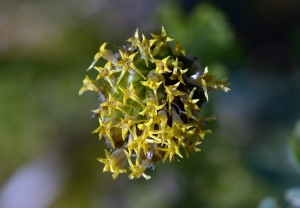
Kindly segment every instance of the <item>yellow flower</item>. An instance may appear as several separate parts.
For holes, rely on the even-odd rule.
[[[131,160],[129,153],[125,150],[124,151],[128,159],[129,165],[130,165],[130,169],[132,172],[129,176],[130,179],[139,178],[142,176],[147,180],[152,178],[144,173],[145,169],[148,167],[148,163],[147,165],[145,161],[144,164],[141,165],[139,161],[139,158],[137,157],[135,162],[136,164],[134,165]]]
[[[154,134],[157,134],[157,130],[154,130],[154,126],[153,119],[151,119],[146,123],[142,123],[137,125],[138,129],[143,131],[142,135],[140,137],[144,139],[148,138],[146,137],[150,137]]]
[[[113,75],[115,72],[112,70],[110,69],[112,68],[111,65],[111,61],[109,61],[109,63],[108,61],[104,67],[99,67],[95,66],[94,68],[99,72],[99,74],[96,79],[97,80],[104,78],[106,79],[111,86],[112,88],[116,90],[115,86],[114,88],[115,83],[115,79]]]
[[[173,67],[173,71],[171,76],[170,77],[171,81],[172,80],[178,79],[182,84],[185,84],[183,80],[182,75],[188,71],[188,69],[182,70],[181,67],[178,66],[178,58],[176,58],[176,60],[172,62]]]
[[[125,139],[128,132],[128,131],[132,133],[133,135],[132,129],[131,131],[131,127],[135,126],[136,122],[134,117],[127,116],[127,117],[123,118],[125,119],[120,118],[121,120],[122,121],[115,125],[115,126],[122,129],[122,138]]]
[[[163,110],[158,110],[157,115],[152,117],[153,121],[153,123],[157,124],[158,125],[160,130],[165,131],[165,129],[167,125],[168,119],[168,115],[166,111],[166,110],[161,109]]]
[[[133,60],[137,52],[134,53],[128,56],[128,55],[124,53],[120,50],[119,51],[122,58],[123,59],[119,61],[115,64],[118,66],[121,66],[122,68],[116,71],[121,71],[121,74],[117,83],[118,84],[121,80],[124,75],[127,71],[131,70],[131,72],[131,73],[135,73],[132,70],[134,70],[136,72],[145,79],[144,75],[137,69],[133,63]]]
[[[199,152],[202,150],[196,147],[196,146],[202,143],[200,142],[195,142],[190,139],[186,139],[188,140],[184,140],[184,143],[183,141],[182,145],[185,151],[186,156],[189,157],[189,153],[191,152],[191,153],[195,152]]]
[[[117,59],[115,56],[110,50],[106,49],[105,48],[108,43],[106,42],[105,42],[100,46],[99,51],[94,57],[94,60],[87,70],[89,70],[94,67],[94,66],[102,56],[104,59],[108,61],[112,61],[112,63],[114,63],[118,60]]]
[[[157,149],[165,152],[165,154],[163,158],[163,162],[165,162],[165,161],[168,157],[170,162],[171,162],[175,154],[176,154],[182,158],[183,158],[183,157],[179,151],[179,144],[178,144],[172,139],[168,139],[167,142],[167,147],[157,147]]]
[[[116,99],[110,94],[109,95],[109,99],[105,102],[100,105],[102,106],[106,106],[108,109],[108,114],[111,116],[113,116],[116,109],[120,111],[125,114],[127,113],[120,107],[123,106],[124,106],[121,102]]]
[[[202,139],[204,139],[205,135],[212,133],[212,131],[210,130],[203,129],[202,125],[201,127],[200,125],[199,127],[195,129],[194,136],[198,142],[199,141]]]
[[[167,94],[167,100],[169,104],[169,113],[171,110],[171,105],[173,101],[175,98],[175,97],[187,94],[184,92],[180,91],[177,89],[180,84],[180,82],[177,83],[173,85],[165,86],[165,90]]]
[[[200,110],[196,103],[199,102],[199,99],[192,99],[195,91],[196,89],[196,88],[195,86],[189,94],[187,99],[184,99],[184,108],[185,112],[184,112],[187,116],[189,118],[193,118],[195,120],[200,120],[194,116],[192,112],[194,110]]]
[[[146,77],[149,79],[146,81],[141,81],[141,84],[145,86],[146,86],[154,91],[154,94],[157,101],[157,91],[160,86],[163,82],[164,81],[160,81],[160,79],[156,74],[152,73],[151,72],[150,76]]]
[[[185,124],[177,113],[175,109],[176,108],[172,108],[172,119],[173,121],[172,126],[173,136],[179,140],[179,141],[183,141],[187,136],[189,136],[193,135],[196,129],[192,127],[195,127],[194,124]]]
[[[148,59],[151,58],[151,59],[153,58],[151,50],[151,45],[152,47],[153,41],[152,43],[148,41],[144,35],[143,33],[142,36],[143,37],[142,42],[140,42],[137,44],[138,48],[139,46],[140,52],[145,60],[147,67],[148,65]]]
[[[176,41],[173,51],[174,55],[177,57],[182,54],[183,55],[185,56],[185,49],[184,49],[179,41]]]
[[[115,150],[111,156],[108,151],[105,148],[105,154],[107,159],[99,158],[97,158],[98,161],[104,163],[105,165],[103,171],[104,172],[108,172],[108,171],[113,173],[113,179],[116,179],[120,172],[121,173],[125,173],[128,171],[125,169],[120,169],[125,165],[126,159],[125,155],[123,151],[124,150],[119,149]]]
[[[211,81],[217,76],[213,75],[209,75],[208,71],[208,67],[206,67],[204,71],[204,73],[201,77],[201,83],[207,100],[208,102],[208,97],[207,88],[209,87],[215,90],[220,90],[218,89],[225,91],[223,92],[228,92],[230,89],[227,87],[225,86],[229,85],[229,82],[227,82],[227,78],[224,78],[220,80],[215,81]]]
[[[83,92],[88,90],[98,92],[100,87],[98,82],[95,81],[90,79],[86,74],[86,78],[83,81],[83,87],[79,90],[79,94],[80,96]]]
[[[156,55],[158,51],[159,51],[162,46],[163,46],[168,42],[173,40],[173,39],[168,37],[164,28],[165,27],[162,27],[162,31],[160,37],[159,35],[151,34],[151,36],[155,39],[151,39],[150,41],[151,45],[155,43],[156,43],[156,45],[153,51],[153,55]]]
[[[141,151],[138,149],[143,148],[143,145],[141,141],[142,138],[140,136],[138,139],[136,132],[136,126],[134,126],[136,125],[132,126],[132,129],[128,137],[127,150],[128,148],[129,155],[133,155],[132,154],[134,150],[135,153]]]
[[[137,29],[133,37],[132,37],[128,39],[127,40],[127,41],[132,43],[130,47],[129,46],[129,50],[135,49],[138,45],[140,42],[138,29]]]
[[[163,108],[165,104],[159,105],[155,104],[157,103],[153,101],[153,99],[147,97],[147,99],[146,97],[147,103],[145,109],[143,111],[139,112],[140,115],[144,115],[146,114],[150,116],[150,117],[154,117],[157,116],[157,111]]]
[[[88,69],[95,68],[98,73],[95,81],[86,76],[83,81],[83,85],[79,91],[79,95],[88,90],[96,92],[99,96],[100,103],[98,109],[92,111],[99,120],[99,125],[92,133],[99,133],[99,139],[105,139],[109,150],[105,150],[105,158],[97,158],[100,162],[104,163],[104,172],[111,172],[114,180],[121,173],[130,172],[128,178],[133,179],[143,177],[147,179],[152,178],[145,173],[147,168],[151,167],[158,161],[172,161],[178,158],[182,158],[181,149],[185,151],[186,158],[190,153],[201,151],[198,147],[204,137],[212,131],[205,128],[206,123],[211,122],[216,116],[205,118],[201,115],[200,107],[208,100],[208,93],[212,90],[222,90],[226,92],[229,91],[227,78],[214,80],[216,76],[209,74],[207,68],[202,70],[196,60],[185,56],[185,50],[178,40],[174,46],[168,44],[172,39],[168,37],[163,26],[161,35],[151,34],[153,38],[148,41],[144,33],[141,40],[137,29],[134,36],[128,39],[129,44],[115,53],[106,49],[107,42],[103,43],[95,56],[94,61]],[[101,56],[108,62],[102,66],[94,66]]]
[[[93,133],[99,133],[99,139],[101,139],[104,134],[106,135],[110,142],[113,148],[115,148],[115,144],[113,138],[112,140],[111,131],[112,122],[111,121],[103,122],[100,118],[99,120],[99,127],[92,132]]]
[[[131,82],[130,87],[128,90],[123,88],[119,87],[121,91],[122,91],[124,95],[123,96],[123,104],[126,105],[126,102],[128,98],[129,98],[135,101],[141,105],[142,106],[144,106],[142,102],[138,96],[137,97],[136,92],[134,88],[132,83]]]
[[[170,57],[170,56],[167,57],[161,60],[153,60],[153,61],[156,65],[156,73],[160,75],[161,74],[173,72],[168,68],[167,63],[167,62]]]
[[[165,145],[167,141],[168,140],[172,139],[174,136],[174,132],[172,128],[167,125],[164,129],[165,130],[160,131],[160,133],[156,136],[152,136],[152,140],[148,140],[149,142],[154,143],[160,144],[160,146]]]

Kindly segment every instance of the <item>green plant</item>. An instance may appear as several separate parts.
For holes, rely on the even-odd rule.
[[[215,116],[204,118],[200,112],[202,104],[208,101],[208,91],[217,90],[229,91],[227,78],[214,81],[215,76],[208,74],[208,68],[201,69],[195,57],[188,57],[179,41],[173,45],[169,43],[174,40],[167,35],[163,26],[161,35],[150,34],[153,38],[149,40],[143,35],[140,39],[138,29],[132,38],[128,39],[129,45],[121,47],[116,54],[106,48],[107,42],[103,43],[88,70],[95,68],[99,73],[95,81],[87,76],[83,81],[83,86],[78,93],[80,94],[87,90],[96,91],[100,97],[100,104],[98,109],[94,110],[94,116],[99,118],[99,127],[92,133],[98,133],[100,138],[104,137],[111,151],[105,150],[106,158],[97,159],[105,164],[104,171],[112,172],[114,180],[120,173],[130,172],[129,179],[138,178],[142,176],[147,179],[151,178],[145,172],[146,168],[150,167],[157,161],[173,161],[175,156],[183,157],[180,151],[181,147],[188,158],[189,153],[201,151],[198,147],[205,135],[212,132],[204,128],[206,123],[213,120]],[[104,58],[107,62],[103,67],[95,66],[100,58]],[[129,165],[129,169],[124,168],[127,161]]]

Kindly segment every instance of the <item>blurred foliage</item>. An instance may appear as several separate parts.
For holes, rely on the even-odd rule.
[[[300,121],[298,121],[295,126],[292,134],[289,139],[289,151],[288,151],[290,158],[293,163],[295,167],[298,171],[300,174]]]
[[[270,197],[268,197],[264,199],[258,204],[258,208],[296,208],[300,207],[300,189],[298,188],[293,188],[285,191],[284,195],[280,198]]]
[[[70,49],[57,50],[57,48],[42,48],[43,52],[36,51],[25,53],[20,56],[15,57],[16,54],[12,53],[1,59],[0,78],[1,76],[1,120],[1,138],[5,145],[1,145],[0,157],[5,159],[0,161],[12,167],[4,169],[10,171],[28,159],[41,152],[43,148],[47,148],[47,142],[44,137],[54,136],[56,132],[63,128],[75,130],[82,124],[74,122],[71,127],[69,119],[78,116],[78,110],[84,102],[79,103],[77,95],[78,88],[81,80],[79,73],[72,73],[75,69],[79,72],[80,66],[86,66],[77,61],[76,66],[70,61],[79,57],[84,50],[82,47],[77,47],[78,53],[71,53]],[[69,42],[66,36],[66,48],[70,45],[72,49],[73,42]],[[83,56],[81,62],[87,63]],[[10,157],[13,151],[15,157]],[[73,82],[77,79],[79,83]],[[6,163],[7,159],[11,163]]]
[[[287,208],[295,208],[300,207],[300,188],[294,188],[296,187],[285,190],[283,195],[282,196],[274,197],[275,196],[265,198],[259,203],[258,208],[280,208],[278,207]],[[298,121],[295,126],[292,135],[291,135],[289,140],[287,152],[291,161],[299,173],[300,169],[299,170],[300,164],[300,148],[299,144],[300,134],[300,121]]]

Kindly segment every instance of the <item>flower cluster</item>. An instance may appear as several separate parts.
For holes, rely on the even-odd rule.
[[[117,178],[118,174],[129,171],[129,179],[144,177],[149,180],[150,176],[145,174],[145,170],[159,160],[172,162],[176,156],[183,158],[182,149],[188,158],[189,153],[201,151],[198,147],[205,135],[212,132],[204,128],[206,123],[214,119],[214,116],[207,118],[203,118],[200,113],[200,108],[202,104],[208,101],[208,90],[222,90],[226,92],[229,91],[227,78],[214,81],[215,76],[209,75],[207,67],[202,71],[195,58],[190,58],[185,55],[185,51],[178,40],[172,46],[169,42],[174,40],[167,35],[163,27],[160,35],[151,34],[152,39],[148,40],[142,33],[141,39],[137,29],[132,38],[128,39],[129,44],[120,48],[118,52],[114,53],[106,48],[107,42],[103,43],[88,70],[94,68],[99,73],[94,81],[87,76],[83,81],[83,86],[80,90],[79,95],[88,90],[97,92],[100,97],[100,106],[94,111],[94,116],[99,119],[99,127],[92,132],[99,134],[99,138],[105,138],[110,151],[105,150],[105,158],[97,159],[105,165],[104,170],[113,173],[113,179]],[[102,67],[95,65],[101,57],[108,62]]]

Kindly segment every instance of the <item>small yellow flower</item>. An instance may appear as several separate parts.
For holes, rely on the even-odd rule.
[[[133,60],[137,52],[134,53],[128,56],[128,55],[124,53],[120,50],[119,51],[122,58],[123,59],[119,61],[115,64],[118,66],[119,66],[123,67],[117,71],[121,71],[121,74],[117,83],[118,84],[121,80],[126,72],[130,70],[131,70],[131,73],[133,73],[132,70],[134,70],[136,72],[145,79],[144,75],[136,68],[133,62]]]
[[[151,34],[151,36],[155,39],[150,40],[151,45],[155,43],[156,43],[156,45],[153,51],[153,55],[156,55],[158,51],[159,51],[162,46],[163,46],[168,42],[173,40],[172,38],[168,37],[164,28],[165,27],[162,27],[162,31],[160,37],[159,35]]]
[[[127,113],[120,107],[125,105],[122,104],[124,103],[122,103],[116,99],[110,94],[109,95],[109,99],[105,102],[100,105],[102,106],[106,106],[108,109],[108,113],[110,116],[114,116],[114,113],[116,109],[120,111],[125,114]]]
[[[164,129],[165,130],[160,131],[161,133],[156,136],[152,136],[153,141],[152,139],[151,143],[155,143],[163,145],[167,143],[166,142],[174,137],[174,132],[172,128],[167,125]]]
[[[113,75],[115,72],[112,70],[110,69],[112,68],[111,65],[111,61],[110,61],[106,63],[104,67],[99,67],[95,66],[94,68],[99,72],[99,74],[96,79],[97,80],[102,79],[102,78],[106,79],[113,89],[117,89],[115,87],[115,79]]]
[[[132,83],[131,82],[130,87],[128,90],[123,88],[119,87],[121,91],[122,91],[124,95],[123,96],[123,104],[126,105],[126,102],[128,98],[129,98],[135,101],[141,105],[142,106],[144,106],[142,102],[138,96],[137,97],[136,92],[134,88]]]
[[[167,62],[170,57],[170,56],[167,57],[161,60],[153,60],[153,61],[156,65],[156,73],[160,75],[161,74],[173,72],[168,68]]]
[[[130,45],[129,50],[135,49],[138,45],[140,42],[139,34],[138,29],[137,29],[133,37],[130,38],[126,41],[131,42],[131,47]]]
[[[126,157],[123,151],[124,150],[117,149],[119,150],[114,151],[112,155],[110,155],[108,151],[105,148],[105,154],[107,159],[99,158],[97,158],[98,161],[104,163],[105,165],[103,171],[103,172],[107,172],[109,171],[113,173],[113,179],[116,179],[120,172],[121,173],[125,173],[128,171],[125,169],[121,169],[121,167],[125,165],[126,160],[124,160]]]
[[[185,56],[185,49],[184,49],[179,41],[176,41],[173,51],[174,55],[177,57],[182,54],[183,55]]]
[[[146,114],[150,116],[150,117],[154,117],[157,116],[157,111],[161,109],[165,106],[165,104],[159,105],[158,106],[154,100],[153,102],[153,99],[147,97],[146,100],[147,98],[147,103],[145,109],[143,111],[139,112],[140,115],[144,115]]]
[[[167,147],[157,147],[157,149],[165,152],[164,159],[163,157],[163,161],[164,163],[166,159],[169,158],[170,163],[172,161],[175,154],[176,154],[182,158],[183,158],[183,157],[179,151],[179,145],[177,144],[176,143],[173,139],[168,139],[167,142]]]
[[[112,138],[111,134],[111,130],[112,122],[111,121],[103,122],[100,118],[99,120],[99,127],[92,132],[93,133],[99,133],[99,139],[101,139],[104,134],[105,134],[111,143],[112,147],[115,148],[114,140]]]
[[[139,48],[141,54],[145,60],[147,67],[148,65],[148,58],[153,59],[152,53],[151,50],[151,46],[153,45],[153,41],[152,43],[148,41],[144,35],[143,33],[142,35],[142,42],[139,42],[137,45]]]
[[[136,164],[134,165],[131,160],[129,153],[125,150],[124,151],[128,159],[129,165],[130,165],[130,169],[132,172],[129,176],[130,179],[139,178],[142,176],[147,180],[151,178],[151,177],[145,174],[144,172],[147,167],[148,167],[147,164],[145,164],[141,165],[137,156],[136,160]]]
[[[175,109],[176,108],[172,108],[172,118],[173,122],[172,126],[173,136],[178,139],[180,140],[178,141],[182,141],[188,136],[189,136],[193,135],[196,129],[194,128],[194,124],[185,124],[177,113]]]
[[[115,56],[110,50],[106,49],[105,48],[108,43],[106,42],[104,43],[100,46],[99,51],[94,57],[94,60],[87,70],[89,70],[94,67],[94,66],[98,61],[102,56],[105,60],[109,61],[112,61],[114,64],[117,60],[117,58]]]
[[[136,128],[135,124],[134,127],[133,125],[130,133],[128,137],[127,150],[128,148],[129,155],[132,155],[133,152],[137,153],[137,152],[141,151],[138,149],[143,148],[143,145],[141,141],[142,138],[141,137],[137,137]]]
[[[149,77],[148,75],[148,80],[146,81],[141,81],[141,84],[153,90],[154,92],[154,94],[157,101],[157,91],[160,86],[163,82],[164,81],[160,81],[160,79],[157,74],[151,73]]]
[[[184,112],[187,116],[189,118],[193,118],[195,120],[200,120],[194,116],[192,112],[192,110],[200,110],[196,103],[199,102],[199,99],[193,99],[193,96],[196,89],[196,87],[194,87],[190,93],[187,99],[184,100],[184,108],[185,112]]]
[[[188,69],[182,70],[181,67],[178,66],[178,58],[176,58],[176,60],[172,62],[173,68],[173,72],[171,76],[170,77],[171,81],[172,80],[178,79],[182,84],[185,84],[182,77],[184,73],[185,73],[189,70]]]
[[[166,110],[158,110],[157,115],[152,117],[153,120],[153,124],[154,123],[158,125],[160,130],[165,131],[168,121],[168,116]]]
[[[207,130],[200,128],[196,128],[194,136],[196,137],[197,141],[200,141],[200,139],[204,139],[205,135],[212,133],[212,132],[211,130]]]
[[[122,138],[125,139],[128,132],[130,132],[132,135],[133,133],[131,129],[134,125],[135,127],[136,122],[134,117],[127,116],[127,117],[123,118],[125,119],[120,118],[121,120],[121,122],[115,125],[117,127],[122,129]]]
[[[177,83],[173,85],[165,86],[165,90],[167,94],[167,100],[169,104],[169,113],[171,110],[171,105],[173,101],[175,98],[176,97],[181,96],[187,94],[184,92],[180,91],[177,89],[180,84],[180,82]]]
[[[85,91],[89,90],[91,91],[98,92],[99,90],[99,83],[93,80],[91,80],[86,74],[86,78],[83,81],[83,86],[79,91],[79,95],[80,95]]]
[[[158,131],[156,130],[154,130],[154,126],[153,119],[151,119],[146,123],[142,123],[137,125],[138,129],[143,131],[143,133],[140,137],[143,139],[145,139],[149,137],[152,137],[153,135],[158,133]],[[147,152],[146,150],[145,152]]]
[[[215,81],[211,81],[217,76],[213,75],[209,75],[208,71],[208,67],[206,67],[204,71],[204,73],[201,77],[201,82],[203,89],[204,90],[207,101],[208,101],[208,97],[207,88],[209,87],[215,90],[220,90],[218,89],[225,91],[223,92],[228,92],[229,90],[229,88],[225,86],[229,85],[229,82],[227,82],[227,78],[224,78],[220,80]]]
[[[190,151],[191,153],[195,152],[199,152],[202,150],[196,147],[196,146],[202,143],[200,142],[195,142],[190,139],[188,139],[186,140],[182,143],[182,145],[185,151],[186,156],[189,157],[189,156]]]

